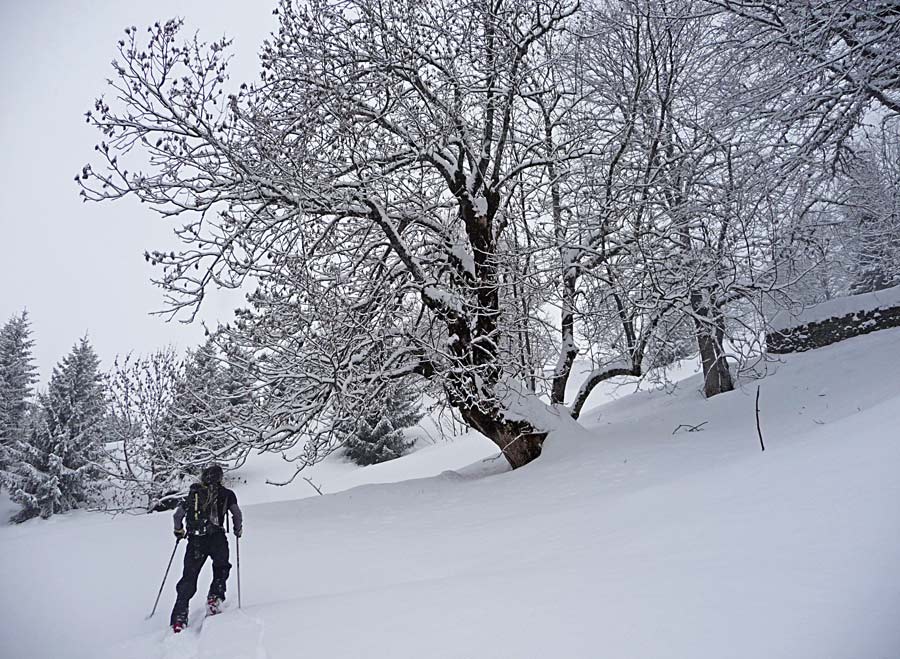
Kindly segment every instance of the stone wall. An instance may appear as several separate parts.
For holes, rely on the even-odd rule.
[[[780,354],[805,351],[825,346],[853,337],[884,329],[900,326],[900,306],[857,311],[849,314],[785,328],[768,333],[766,337],[767,349],[769,353]]]

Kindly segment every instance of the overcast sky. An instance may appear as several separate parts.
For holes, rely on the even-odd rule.
[[[0,0],[0,233],[0,324],[26,307],[31,317],[36,356],[43,388],[52,368],[86,332],[107,368],[116,354],[145,353],[170,344],[182,349],[202,341],[202,327],[164,320],[149,313],[162,307],[162,291],[150,283],[152,268],[143,261],[143,251],[154,248],[178,248],[169,224],[135,202],[125,201],[102,205],[81,203],[73,176],[91,159],[99,133],[86,124],[83,116],[99,93],[104,92],[117,41],[126,25],[142,27],[177,15],[185,19],[187,35],[197,30],[204,41],[227,35],[234,39],[233,85],[256,77],[259,46],[276,25],[271,12],[276,0],[155,0],[141,3],[118,0]],[[240,297],[233,294],[212,299],[202,316],[208,321],[227,320]]]

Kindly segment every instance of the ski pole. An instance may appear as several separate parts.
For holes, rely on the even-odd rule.
[[[239,610],[241,607],[241,602],[240,567],[240,553],[239,549],[240,541],[240,537],[236,535],[236,556],[237,578],[238,604]]]
[[[177,550],[178,543],[180,542],[181,538],[176,538],[175,546],[172,553],[167,566],[164,577],[154,604],[153,609],[148,617],[148,619],[154,615],[158,605],[159,600],[169,573],[175,554]]]

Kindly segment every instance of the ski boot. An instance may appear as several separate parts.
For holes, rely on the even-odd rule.
[[[172,625],[172,630],[174,634],[180,633],[183,629],[187,627],[186,621],[176,620]]]
[[[222,603],[222,599],[216,596],[210,595],[207,600],[207,615],[215,615],[221,612]]]

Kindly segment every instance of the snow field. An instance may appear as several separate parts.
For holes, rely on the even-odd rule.
[[[192,608],[192,627],[178,638],[164,633],[184,548],[180,548],[155,618],[146,620],[174,543],[169,515],[107,517],[87,512],[0,528],[0,635],[3,658],[171,658],[270,659],[294,657],[527,657],[896,659],[900,654],[900,514],[900,440],[900,330],[888,330],[784,359],[763,379],[709,401],[702,400],[696,376],[680,382],[673,395],[651,390],[623,396],[585,413],[583,431],[574,425],[549,440],[542,459],[514,473],[490,458],[492,446],[471,434],[454,443],[433,445],[390,463],[360,470],[333,459],[307,474],[329,494],[321,497],[302,479],[284,488],[262,488],[270,456],[249,462],[235,488],[245,510],[246,533],[241,542],[243,609],[236,609],[236,579],[231,575],[227,611],[198,625],[210,569],[205,567]],[[757,383],[766,451],[760,453],[753,409]],[[705,423],[700,432],[672,431],[679,425]],[[378,482],[331,494],[368,480]]]

